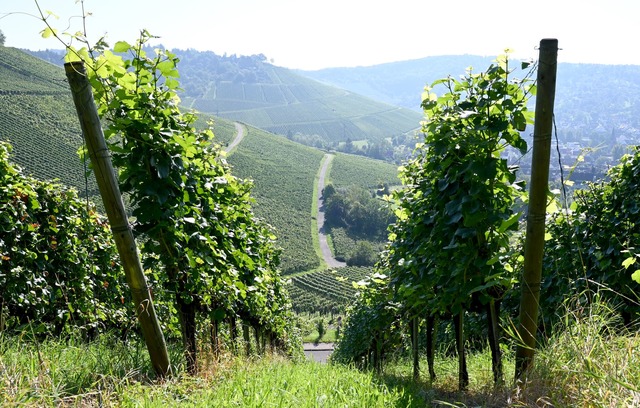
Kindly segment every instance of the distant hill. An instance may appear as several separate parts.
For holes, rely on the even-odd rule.
[[[558,66],[555,111],[558,128],[566,132],[568,139],[578,141],[583,138],[592,139],[595,145],[602,141],[602,133],[617,136],[625,135],[640,142],[640,66],[626,65],[572,64],[561,62]],[[496,57],[483,57],[470,55],[457,55],[453,56],[437,56],[365,67],[345,68],[332,68],[314,71],[296,71],[302,75],[388,103],[420,111],[421,95],[424,87],[436,80],[451,75],[455,77],[464,74],[466,68],[472,66],[477,73],[484,70]]]
[[[346,90],[324,84],[301,75],[291,70],[268,63],[264,55],[241,56],[221,56],[211,52],[174,49],[174,53],[180,58],[179,68],[181,85],[184,90],[181,94],[185,106],[220,117],[238,121],[318,147],[337,147],[340,142],[367,140],[371,143],[378,143],[384,140],[409,134],[419,127],[421,115],[414,111],[378,101]],[[55,50],[27,52],[56,64],[61,64],[61,53]]]
[[[420,105],[423,88],[435,80],[450,75],[457,77],[465,73],[465,69],[470,66],[482,71],[490,63],[493,58],[468,55],[452,55],[454,56],[429,57],[421,59],[388,63],[371,66],[346,68],[330,68],[312,71],[297,70],[296,72],[309,78],[381,101],[390,104],[422,112]]]
[[[307,78],[287,69],[269,64],[263,55],[245,56],[219,56],[211,52],[200,52],[192,50],[173,50],[180,58],[181,83],[185,90],[183,99],[185,104],[199,111],[206,112],[225,118],[241,121],[273,133],[284,135],[290,138],[297,134],[311,137],[318,136],[326,142],[335,144],[349,140],[367,140],[375,142],[409,133],[418,128],[421,115],[413,111],[384,103]]]

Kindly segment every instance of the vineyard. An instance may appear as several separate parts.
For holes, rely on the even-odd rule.
[[[330,178],[330,182],[337,187],[346,187],[354,185],[369,189],[379,188],[380,184],[385,183],[390,186],[400,185],[400,181],[398,178],[398,169],[396,165],[386,162],[367,158],[360,156],[337,153],[332,163]]]
[[[367,139],[377,142],[385,138],[408,133],[417,127],[422,115],[408,109],[394,107],[338,88],[332,87],[299,75],[293,71],[268,64],[256,56],[237,59],[218,56],[210,52],[199,53],[192,50],[175,50],[181,60],[181,70],[188,105],[200,111],[229,119],[243,122],[277,134],[286,135],[294,134],[317,135],[326,141],[334,142]]]
[[[74,187],[82,193],[86,190],[83,164],[76,152],[82,143],[82,137],[68,87],[64,79],[64,73],[60,68],[32,57],[12,48],[0,47],[0,140],[10,142],[14,145],[13,160],[29,173],[40,179],[58,179],[66,185]],[[89,196],[96,194],[95,182],[89,180]]]
[[[324,314],[344,312],[345,307],[353,300],[356,292],[353,283],[361,280],[372,273],[372,268],[364,267],[346,267],[344,268],[323,270],[293,277],[289,286],[289,291],[293,304],[294,311],[301,313],[307,312],[311,313],[318,312]]]
[[[294,143],[282,138],[248,126],[246,136],[228,160],[237,176],[252,179],[255,185],[252,195],[256,198],[255,211],[258,216],[264,219],[275,228],[279,245],[283,248],[281,268],[284,274],[313,269],[320,265],[313,245],[311,211],[313,204],[313,185],[323,155],[321,151]]]
[[[84,178],[85,168],[77,152],[82,143],[82,138],[73,104],[63,70],[55,65],[30,56],[19,50],[7,47],[0,47],[0,140],[12,142],[13,148],[13,160],[31,174],[40,179],[57,179],[65,185],[75,187],[83,196],[88,188],[89,197],[97,195],[97,188],[92,177]],[[215,142],[225,145],[233,139],[235,132],[234,124],[227,120],[202,114],[196,123],[196,128],[203,129],[209,120],[214,120]]]

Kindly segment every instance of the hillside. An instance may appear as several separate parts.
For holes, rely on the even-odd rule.
[[[255,213],[268,222],[275,228],[279,244],[283,249],[281,266],[284,273],[289,273],[313,269],[319,266],[320,261],[315,252],[312,231],[313,184],[324,153],[319,150],[291,142],[282,137],[248,126],[246,135],[235,151],[228,157],[228,161],[233,167],[233,174],[240,177],[252,179],[254,183],[252,195],[256,198]]]
[[[63,184],[74,187],[83,195],[87,189],[85,182],[89,184],[88,191],[89,196],[98,195],[97,188],[92,177],[84,178],[85,168],[77,152],[83,142],[80,128],[66,78],[62,68],[29,55],[17,49],[8,47],[0,47],[0,140],[12,142],[13,148],[12,160],[24,168],[26,172],[40,179],[59,179]],[[197,126],[204,127],[209,119],[214,121],[217,141],[224,145],[232,139],[235,132],[233,123],[223,119],[204,114],[199,117]]]
[[[340,142],[362,140],[378,143],[386,139],[402,136],[418,128],[422,115],[409,109],[401,108],[312,80],[291,70],[270,64],[263,55],[241,56],[221,56],[211,52],[174,49],[174,53],[180,58],[181,87],[185,90],[181,95],[185,106],[220,117],[238,121],[318,147],[337,147]],[[60,63],[60,55],[55,51],[26,51],[54,63]]]
[[[0,46],[0,140],[9,141],[13,144],[13,160],[37,178],[60,179],[64,184],[75,187],[81,192],[85,191],[84,167],[76,152],[83,142],[70,91],[66,82],[63,69],[30,56],[16,49]],[[91,183],[89,195],[95,194],[95,183]]]
[[[345,90],[323,84],[300,75],[290,70],[269,64],[263,56],[219,56],[211,52],[199,52],[191,50],[173,50],[181,59],[180,68],[184,90],[184,102],[190,107],[222,117],[240,121],[271,132],[291,137],[297,134],[305,136],[318,136],[325,142],[333,143],[349,140],[368,140],[375,142],[410,132],[418,127],[421,115],[409,110],[382,103]]]
[[[63,69],[14,49],[0,47],[0,140],[10,140],[14,146],[13,160],[35,176],[42,179],[57,178],[64,184],[75,187],[81,192],[85,191],[84,167],[76,152],[83,143]],[[324,152],[290,141],[283,137],[246,125],[246,135],[242,142],[228,158],[235,175],[254,180],[255,213],[275,227],[279,244],[283,247],[282,268],[286,274],[317,268],[320,263],[315,250],[312,224],[313,186]],[[353,155],[339,154],[335,162],[335,170],[328,176],[340,184],[358,184],[370,188],[381,182],[394,184],[395,166],[387,163]],[[203,126],[212,119],[217,142],[226,146],[235,134],[234,122],[201,113],[197,126]],[[90,196],[97,195],[92,174],[87,178]]]
[[[640,141],[640,117],[636,114],[640,108],[640,66],[559,63],[558,68],[555,107],[558,128],[566,133],[568,139],[594,138],[602,134],[619,136],[623,134]],[[346,68],[333,68],[315,71],[296,71],[302,75],[388,103],[420,111],[420,99],[423,88],[437,79],[451,75],[455,77],[463,73],[465,68],[471,66],[477,71],[484,70],[495,57],[463,56],[440,56],[364,67]]]
[[[424,87],[437,79],[451,75],[455,77],[464,73],[466,67],[473,66],[480,70],[485,68],[493,58],[465,55],[457,55],[455,56],[429,57],[422,59],[396,62],[364,67],[342,68],[330,68],[313,71],[295,71],[301,75],[390,104],[407,108],[420,112],[421,95]]]

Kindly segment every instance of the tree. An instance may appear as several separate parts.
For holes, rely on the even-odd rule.
[[[0,32],[0,46],[4,46],[6,39],[6,37],[2,31],[1,29]]]
[[[443,87],[446,93],[438,97],[427,87],[422,104],[426,118],[423,126],[424,140],[417,147],[413,158],[401,168],[401,179],[406,187],[393,193],[399,207],[396,213],[399,219],[393,227],[384,264],[389,271],[391,284],[404,304],[410,319],[422,316],[454,315],[456,324],[456,334],[460,363],[460,388],[466,387],[468,381],[464,359],[463,317],[466,311],[477,308],[487,308],[496,382],[502,381],[496,317],[500,297],[512,284],[515,278],[508,259],[510,232],[516,229],[521,215],[514,210],[515,201],[523,195],[522,183],[516,181],[516,167],[510,166],[500,153],[508,146],[516,147],[523,155],[526,151],[526,144],[519,134],[532,119],[526,105],[531,91],[527,80],[512,79],[507,57],[501,57],[485,71],[475,75],[470,69],[460,81],[450,77],[436,81],[431,85]]]
[[[156,272],[156,279],[165,291],[158,296],[173,296],[184,343],[188,370],[196,372],[196,334],[198,313],[203,313],[213,321],[239,315],[259,329],[282,339],[283,344],[291,335],[290,303],[278,270],[279,250],[275,245],[275,237],[264,223],[255,217],[251,208],[251,183],[234,177],[225,161],[221,160],[219,148],[212,143],[213,133],[211,129],[196,131],[194,127],[195,115],[180,113],[176,91],[178,87],[177,56],[161,49],[148,54],[144,46],[152,36],[143,30],[139,40],[133,45],[123,41],[117,42],[112,52],[103,41],[93,49],[71,49],[67,58],[80,58],[85,61],[99,112],[106,124],[105,134],[118,175],[121,190],[129,195],[135,219],[135,233],[143,239],[143,250],[147,255],[145,267]],[[125,54],[127,59],[115,54]]]

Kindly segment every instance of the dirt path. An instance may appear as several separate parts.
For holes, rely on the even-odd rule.
[[[232,141],[224,150],[228,153],[232,150],[240,143],[244,136],[244,126],[237,122],[234,122],[234,123],[236,130],[236,135]]]
[[[318,196],[317,206],[318,210],[317,215],[317,219],[319,242],[323,258],[329,268],[345,267],[346,263],[336,260],[333,256],[329,247],[326,234],[324,232],[324,225],[325,215],[322,203],[322,191],[325,185],[325,177],[328,167],[334,156],[329,154],[325,154],[322,167],[321,168],[318,179],[318,187],[317,198]]]

